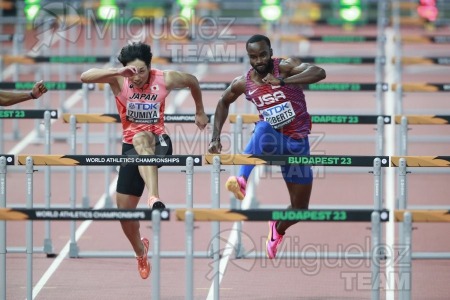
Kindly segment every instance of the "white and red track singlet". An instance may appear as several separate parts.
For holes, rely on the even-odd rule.
[[[245,94],[247,100],[255,104],[259,112],[260,119],[266,121],[271,124],[273,128],[290,137],[297,139],[305,137],[311,132],[311,119],[308,112],[303,89],[299,86],[287,84],[283,87],[279,86],[273,86],[269,84],[260,84],[256,83],[250,78],[255,69],[251,68],[246,75],[246,89]],[[280,58],[276,58],[272,60],[274,64],[273,77],[280,77],[279,70]]]
[[[155,69],[151,69],[149,82],[141,88],[134,87],[129,78],[124,78],[121,93],[116,96],[116,103],[122,124],[123,130],[123,142],[131,144],[134,135],[139,132],[146,131],[152,132],[159,135],[165,133],[164,122],[164,117],[165,101],[166,97],[169,93],[166,88],[163,71]]]

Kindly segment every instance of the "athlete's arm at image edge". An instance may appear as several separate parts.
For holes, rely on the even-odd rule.
[[[246,81],[242,82],[242,77],[237,77],[239,78],[234,79],[230,86],[225,90],[220,99],[216,108],[214,120],[213,136],[212,137],[213,139],[219,137],[223,126],[228,116],[229,110],[229,106],[237,100],[237,98],[245,92],[245,82]],[[243,88],[241,87],[244,83]]]

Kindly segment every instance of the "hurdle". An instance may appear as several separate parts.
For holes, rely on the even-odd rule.
[[[387,115],[344,115],[346,114],[338,115],[319,115],[311,114],[311,120],[313,124],[354,125],[376,125],[376,129],[377,133],[376,138],[376,144],[375,155],[383,155],[383,145],[384,125],[391,123],[391,117]],[[234,153],[239,153],[243,149],[242,145],[243,145],[242,125],[254,123],[260,121],[258,114],[244,114],[240,115],[232,114],[229,117],[229,123],[236,124],[234,132],[238,137],[238,147],[234,149]]]
[[[10,63],[32,64],[43,63],[81,64],[88,64],[107,63],[116,58],[108,56],[33,56],[24,56],[2,55],[3,62]],[[222,63],[244,63],[248,59],[244,56],[232,57],[221,57],[217,56],[211,57],[181,56],[182,57],[170,56],[152,57],[152,63],[157,64],[189,64],[206,63],[211,64]],[[321,64],[375,64],[378,59],[374,57],[360,56],[306,56],[298,57],[294,56],[294,57],[302,60],[302,62]],[[281,55],[281,57],[286,57],[286,55]],[[381,63],[386,63],[382,59]]]
[[[378,87],[383,91],[387,91],[389,88],[386,83],[369,83],[347,82],[327,82],[325,83],[317,83],[304,85],[303,89],[306,91],[317,91],[324,92],[328,91],[333,92],[344,92],[367,91],[376,91]],[[216,91],[221,91],[226,89],[231,83],[229,82],[201,82],[199,87],[203,90]]]
[[[398,91],[400,89],[405,92],[450,92],[450,83],[405,83],[401,84],[392,84],[390,88],[394,91]]]
[[[450,156],[393,156],[391,159],[391,165],[398,168],[399,196],[398,209],[395,213],[395,220],[403,223],[399,223],[400,233],[400,242],[405,245],[408,252],[404,255],[400,269],[400,279],[406,279],[406,288],[400,291],[401,299],[411,299],[412,276],[411,265],[413,259],[443,259],[450,260],[450,252],[422,252],[412,253],[412,222],[450,222],[449,210],[412,210],[408,208],[407,193],[407,178],[408,168],[425,167],[450,167]]]
[[[412,281],[413,272],[412,271],[412,260],[435,259],[441,259],[450,260],[450,252],[446,253],[418,253],[413,252],[412,234],[413,228],[411,224],[421,222],[446,223],[450,222],[450,210],[399,210],[394,213],[395,222],[401,222],[402,226],[402,229],[400,233],[400,243],[406,248],[400,262],[399,274],[400,278],[405,282],[405,289],[399,290],[399,299],[406,300],[411,299]]]
[[[75,90],[78,90],[82,88],[83,83],[79,82],[65,82],[49,81],[44,83],[49,91]],[[29,90],[33,88],[35,82],[29,81],[23,81],[25,82],[19,81],[21,82],[0,82],[0,89],[11,90]],[[93,85],[89,87],[91,90],[95,89]]]
[[[0,111],[0,131],[2,134],[2,138],[0,141],[0,153],[4,153],[4,145],[5,137],[3,120],[10,119],[14,120],[27,119],[44,119],[45,131],[50,130],[48,124],[49,126],[50,119],[58,119],[58,111],[53,109],[47,110],[41,110],[19,109],[5,109]],[[15,135],[11,138],[18,138],[17,130],[13,135]],[[46,117],[46,112],[48,112],[50,116]]]
[[[270,155],[226,154],[216,155],[208,154],[204,156],[205,160],[205,164],[212,164],[211,174],[212,190],[212,208],[216,209],[220,207],[220,177],[221,165],[309,165],[316,166],[320,165],[325,166],[351,166],[368,167],[373,166],[374,186],[374,192],[373,197],[374,203],[373,210],[382,211],[382,200],[381,167],[389,167],[389,157],[383,156],[323,156],[315,155],[307,156],[285,155]],[[265,253],[257,253],[253,256],[243,254],[241,250],[242,248],[240,236],[238,233],[236,249],[239,249],[238,256],[242,255],[243,258],[265,257]],[[344,258],[338,254],[322,253],[316,253],[316,258],[330,258],[330,256],[337,259]],[[289,257],[302,259],[308,257],[303,254],[293,253],[285,253],[279,256],[283,258]],[[220,224],[217,222],[213,222],[212,227],[213,239],[220,231]],[[363,259],[369,257],[367,253],[357,258]],[[239,228],[240,224],[238,222],[237,227]]]
[[[400,39],[405,43],[410,43],[431,44],[445,44],[450,43],[450,35],[437,35],[433,36],[405,36]]]
[[[10,221],[27,221],[27,274],[26,287],[27,299],[33,299],[33,221],[40,220],[68,220],[72,221],[81,220],[85,221],[90,220],[103,221],[128,220],[151,221],[153,230],[152,279],[153,288],[151,294],[153,299],[160,299],[160,246],[161,234],[160,236],[161,221],[166,221],[170,220],[170,210],[165,209],[161,210],[141,209],[131,210],[107,209],[32,209],[32,187],[30,184],[30,190],[27,190],[27,208],[0,208],[0,224]],[[2,292],[4,296],[2,299],[6,299],[6,269],[2,263],[1,275],[3,275],[1,282]],[[32,174],[33,165],[32,158],[27,157],[27,170]],[[32,176],[28,176],[27,181],[32,181]]]
[[[407,200],[407,174],[409,173],[408,168],[427,167],[437,168],[446,167],[450,167],[450,156],[391,156],[391,167],[398,167],[399,196],[398,209],[408,209]]]
[[[408,132],[409,130],[408,125],[448,125],[450,122],[450,115],[399,115],[395,117],[395,124],[400,124],[400,132],[399,151],[399,155],[403,156],[407,155],[408,149]],[[442,142],[442,137],[438,140]]]
[[[91,113],[79,114],[64,113],[62,117],[64,123],[69,123],[70,125],[71,138],[76,140],[77,132],[76,134],[77,128],[76,124],[84,124],[86,125],[83,137],[83,154],[88,156],[88,147],[89,141],[87,131],[87,126],[92,123],[100,124],[117,123],[121,122],[119,114],[116,113],[112,114],[95,114]],[[164,123],[195,123],[195,115],[191,114],[164,114]],[[82,199],[82,207],[88,208],[90,201],[88,195],[88,166],[83,166]],[[107,155],[111,154],[110,135],[107,131],[105,134],[106,141],[105,146],[105,154]],[[107,192],[110,183],[109,170],[105,169],[105,188]],[[112,201],[108,196],[105,207],[112,207]],[[76,148],[72,144],[72,154],[75,154]],[[212,114],[207,114],[209,122],[212,118]]]
[[[343,92],[360,91],[375,91],[377,87],[381,87],[383,91],[387,91],[389,89],[387,83],[381,83],[373,84],[375,83],[341,82],[328,82],[326,83],[318,83],[305,85],[303,90],[312,91],[339,91]],[[77,90],[82,89],[83,83],[75,82],[45,82],[49,90]],[[210,91],[224,91],[232,82],[201,82],[199,83],[201,90]],[[5,89],[9,90],[13,89],[22,90],[26,90],[33,86],[35,82],[0,82],[0,89]],[[89,90],[95,90],[95,85],[88,85]],[[435,84],[438,86],[442,86],[441,89],[445,90],[444,85]]]
[[[18,120],[23,119],[44,119],[44,145],[46,154],[51,154],[51,119],[58,119],[58,110],[34,110],[14,109],[12,110],[4,110],[0,111],[0,133],[4,131],[2,124],[4,119],[14,119]],[[48,255],[53,255],[53,249],[51,237],[51,230],[49,222],[44,222],[45,234],[42,251]],[[51,200],[51,192],[50,188],[51,182],[50,171],[50,167],[46,166],[44,170],[45,182],[45,207],[49,208]],[[9,248],[7,252],[22,252],[26,249],[20,248]],[[3,149],[5,140],[1,139],[0,144],[0,149]],[[39,250],[35,251],[39,253]]]
[[[282,220],[287,216],[291,216],[290,220],[295,220],[303,222],[318,222],[322,221],[331,222],[371,222],[372,229],[371,234],[371,251],[365,257],[351,257],[357,259],[371,259],[372,282],[371,299],[380,299],[380,284],[379,280],[380,264],[381,257],[378,252],[380,249],[381,242],[380,238],[381,234],[380,226],[381,222],[386,222],[389,218],[389,213],[384,210],[379,211],[373,210],[272,210],[268,209],[238,210],[216,209],[192,209],[180,210],[176,210],[176,216],[177,220],[185,221],[186,231],[186,294],[185,299],[193,299],[193,294],[194,286],[192,273],[194,257],[192,251],[193,247],[194,225],[194,221],[202,222],[209,221],[219,224],[219,222],[233,222],[237,223],[245,221],[257,221]],[[216,234],[213,238],[213,262],[214,266],[213,291],[213,299],[219,299],[219,289],[222,276],[220,273],[220,235],[218,230]],[[223,258],[228,259],[224,250]],[[334,258],[332,253],[328,258]],[[316,255],[310,257],[320,258]],[[238,230],[233,227],[234,232]],[[214,161],[218,161],[215,156]],[[239,230],[236,234],[240,234]]]
[[[47,63],[74,64],[88,64],[109,63],[116,59],[112,56],[26,56],[2,55],[3,62],[10,63],[30,64]],[[247,58],[243,56],[235,57],[207,57],[185,56],[180,57],[164,56],[152,58],[152,63],[157,64],[191,64],[206,63],[210,64],[239,63],[244,63]],[[365,56],[292,56],[301,60],[302,62],[318,64],[349,64],[362,65],[374,64],[378,62],[385,64],[384,58]],[[403,57],[401,60],[403,64],[423,64],[450,65],[450,57]],[[395,58],[390,62],[395,64]],[[279,57],[287,57],[285,54]]]
[[[75,168],[79,166],[119,166],[124,164],[135,165],[181,166],[185,166],[186,180],[186,199],[187,207],[193,207],[193,184],[194,166],[202,166],[202,161],[201,156],[189,155],[172,155],[168,156],[148,155],[78,155],[74,154],[66,155],[57,155],[19,155],[17,162],[20,165],[26,165],[29,160],[34,166],[46,165],[47,166],[67,166],[72,168],[70,183],[70,209],[76,209],[76,187]],[[69,254],[70,258],[91,257],[133,257],[132,252],[112,252],[108,253],[91,251],[80,252],[75,237],[76,226],[75,221],[71,221],[71,238]],[[161,253],[161,257],[183,257],[184,254],[176,252],[169,252],[165,253]],[[204,257],[207,255],[201,252],[199,256]]]

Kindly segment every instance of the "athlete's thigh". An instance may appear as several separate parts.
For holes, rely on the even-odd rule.
[[[281,133],[274,130],[272,126],[268,122],[260,121],[255,124],[255,128],[250,140],[246,147],[244,151],[245,154],[259,154],[272,155],[281,154],[283,151],[283,144],[284,142]]]
[[[118,178],[116,191],[119,193],[141,197],[145,186],[145,184],[139,172],[138,165],[124,164],[120,166]],[[137,155],[133,145],[129,144],[123,143],[122,148],[122,155]]]
[[[307,165],[287,165],[285,166],[281,166],[281,169],[284,180],[288,183],[308,184],[312,183],[313,179],[313,174],[311,166]],[[288,155],[292,155],[301,156],[310,155],[310,150],[308,137],[301,139],[293,139],[285,136],[283,144],[284,150],[281,154]]]

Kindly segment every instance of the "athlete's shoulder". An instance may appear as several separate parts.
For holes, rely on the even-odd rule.
[[[151,72],[152,75],[157,76],[163,76],[166,71],[164,70],[157,69],[155,68],[151,68],[150,72]]]
[[[245,75],[241,75],[233,79],[230,85],[231,90],[235,93],[243,93],[245,92],[246,82],[246,77]]]
[[[280,67],[289,67],[287,66],[294,67],[300,65],[302,62],[300,58],[296,57],[290,57],[286,58],[281,58],[279,59],[279,63]]]

